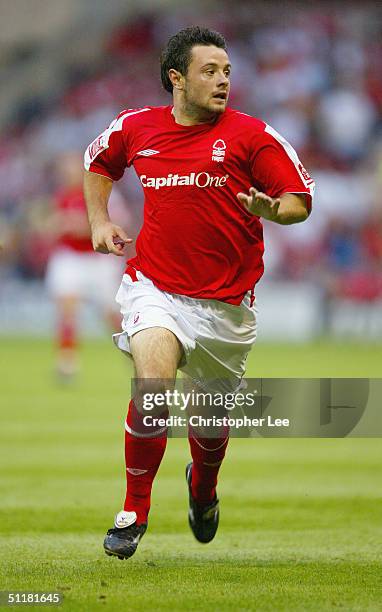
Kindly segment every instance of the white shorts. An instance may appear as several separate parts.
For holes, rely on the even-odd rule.
[[[179,369],[200,385],[214,392],[234,392],[240,385],[245,369],[246,358],[256,338],[256,306],[251,304],[250,291],[244,298],[239,307],[215,300],[195,299],[159,290],[147,277],[137,271],[136,276],[137,280],[133,280],[129,274],[124,274],[116,299],[123,315],[122,332],[113,336],[116,346],[126,353],[130,353],[129,338],[140,330],[155,327],[163,327],[173,332],[183,346],[184,356]]]
[[[101,307],[113,309],[114,304],[113,298],[120,284],[121,272],[121,264],[115,256],[92,252],[78,252],[68,248],[62,248],[53,253],[48,264],[46,278],[46,283],[49,293],[55,298],[74,296],[80,299],[90,299]]]

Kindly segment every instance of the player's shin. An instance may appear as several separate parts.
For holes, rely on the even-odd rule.
[[[133,400],[131,399],[125,425],[125,452],[126,474],[126,494],[124,506],[124,510],[137,512],[137,524],[146,523],[150,507],[152,485],[165,451],[167,440],[167,426],[161,427],[156,424],[151,426],[144,423],[144,417],[136,408]],[[159,416],[165,419],[169,415],[167,410]]]

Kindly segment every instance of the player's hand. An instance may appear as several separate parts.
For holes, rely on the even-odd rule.
[[[92,242],[94,250],[101,253],[107,254],[111,253],[117,256],[124,256],[124,246],[133,242],[131,238],[128,237],[126,233],[121,227],[110,222],[105,223],[92,227]]]
[[[249,195],[241,192],[237,194],[237,197],[242,204],[246,207],[249,212],[255,215],[274,222],[277,219],[280,202],[279,198],[275,199],[257,190],[253,186],[249,190]]]

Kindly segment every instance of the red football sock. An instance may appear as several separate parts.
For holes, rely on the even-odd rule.
[[[73,321],[61,319],[58,324],[58,347],[61,349],[75,349],[78,344],[77,332],[75,323]]]
[[[146,427],[143,422],[143,415],[138,412],[131,399],[125,426],[125,453],[126,475],[126,496],[124,504],[124,511],[135,511],[137,515],[137,524],[146,523],[150,507],[152,485],[165,451],[167,440],[167,427]],[[161,414],[158,418],[167,418],[168,411]]]
[[[189,441],[192,458],[193,460],[191,489],[193,498],[202,506],[211,503],[215,497],[218,473],[222,462],[224,458],[229,439],[228,434],[229,432],[227,427],[224,437],[216,438],[198,438],[192,430],[189,431]]]

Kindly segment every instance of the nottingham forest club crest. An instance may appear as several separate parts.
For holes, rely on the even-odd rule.
[[[212,147],[212,161],[221,162],[223,162],[225,157],[226,147],[225,141],[221,139],[217,139],[214,143]]]

